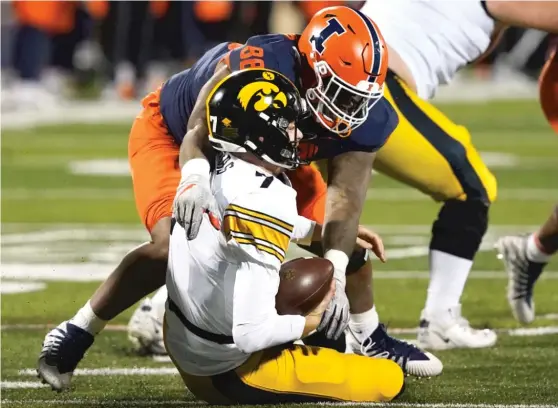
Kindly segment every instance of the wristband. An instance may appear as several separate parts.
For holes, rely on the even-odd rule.
[[[196,158],[190,160],[185,163],[181,170],[181,178],[184,179],[192,175],[209,176],[210,170],[210,165],[208,161],[204,158]]]
[[[329,260],[333,264],[334,268],[334,278],[340,282],[345,284],[345,275],[347,266],[349,261],[349,258],[343,251],[333,249],[327,250],[324,255],[324,258]]]

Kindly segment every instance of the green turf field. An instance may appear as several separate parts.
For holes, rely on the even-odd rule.
[[[199,405],[182,387],[170,363],[133,355],[123,330],[130,313],[123,315],[99,337],[80,367],[72,392],[60,395],[40,387],[33,373],[46,328],[72,316],[125,252],[147,237],[136,214],[126,162],[127,136],[130,123],[119,125],[71,125],[42,127],[32,130],[2,131],[2,403],[8,406],[36,407],[51,406],[163,407]],[[441,108],[454,120],[469,127],[476,145],[499,179],[499,201],[493,205],[490,228],[477,259],[463,299],[464,314],[475,325],[500,329],[497,347],[487,350],[438,352],[445,366],[442,377],[421,381],[409,379],[405,396],[395,405],[482,408],[484,404],[549,406],[558,402],[558,263],[550,264],[536,291],[538,318],[528,330],[521,330],[511,317],[505,298],[505,276],[491,248],[495,238],[507,232],[529,232],[544,220],[558,198],[558,137],[552,133],[543,118],[537,103],[533,102],[504,102],[470,105],[445,105]],[[389,263],[376,266],[375,295],[381,318],[392,331],[406,338],[412,338],[425,297],[428,264],[425,256],[431,223],[439,205],[378,174],[374,179],[362,220],[382,234],[388,249]]]

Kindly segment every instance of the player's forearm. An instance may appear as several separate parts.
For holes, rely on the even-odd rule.
[[[329,250],[343,251],[348,257],[352,252],[355,245],[360,218],[368,187],[375,153],[351,152],[336,157],[330,160],[325,218],[322,235],[322,242],[326,255]]]
[[[486,0],[487,11],[497,20],[508,25],[536,29],[553,33],[558,33],[558,2],[554,1],[514,1]]]
[[[208,138],[207,127],[201,124],[199,124],[187,132],[180,148],[179,161],[180,168],[182,168],[186,162],[195,159],[201,159],[210,160],[203,152],[208,150]]]
[[[187,131],[180,149],[179,160],[180,167],[183,167],[186,162],[193,159],[204,159],[209,160],[212,152],[209,142],[209,130],[207,126],[207,122],[206,101],[214,87],[224,78],[230,73],[227,66],[218,64],[215,73],[206,84],[202,87],[195,105],[193,109],[187,125]]]

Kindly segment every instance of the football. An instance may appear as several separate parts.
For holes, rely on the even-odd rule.
[[[297,258],[283,264],[280,270],[280,283],[276,298],[276,309],[280,315],[306,315],[318,306],[328,292],[333,277],[334,271],[333,265],[329,260],[322,258]]]

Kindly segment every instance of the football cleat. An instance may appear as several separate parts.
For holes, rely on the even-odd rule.
[[[508,277],[507,297],[512,313],[516,320],[523,324],[527,324],[533,322],[535,318],[535,304],[533,298],[533,291],[534,285],[545,267],[546,263],[539,263],[531,261],[527,258],[527,244],[528,236],[506,236],[501,238],[496,242],[495,247],[498,252],[498,258],[503,261]]]
[[[350,328],[347,332],[347,348],[349,352],[374,358],[384,358],[392,360],[401,366],[405,373],[411,375],[418,377],[430,377],[440,375],[443,368],[442,362],[436,357],[430,353],[423,351],[417,347],[405,341],[396,339],[388,335],[384,325],[380,324],[376,330],[362,343],[358,343]]]
[[[163,316],[158,316],[155,309],[152,305],[152,300],[146,297],[131,317],[128,326],[128,337],[137,352],[143,355],[166,355],[167,353],[164,345],[163,336]]]
[[[46,336],[43,343],[43,348],[39,356],[37,373],[39,378],[45,383],[49,384],[53,390],[59,391],[64,391],[70,387],[73,373],[78,364],[83,358],[85,353],[93,343],[94,339],[93,335],[69,322],[63,322],[57,327],[49,332]]]
[[[444,350],[458,348],[482,348],[491,347],[497,342],[497,335],[493,330],[487,329],[480,330],[472,328],[467,320],[461,316],[461,306],[457,306],[437,313],[428,313],[424,310],[422,311],[418,335],[418,345],[426,349],[439,350]]]

